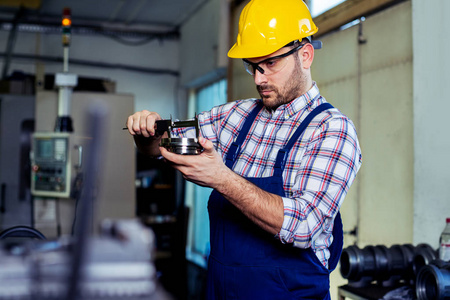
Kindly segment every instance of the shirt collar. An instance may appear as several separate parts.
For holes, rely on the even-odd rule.
[[[319,90],[315,81],[313,84],[310,90],[304,94],[290,102],[286,104],[279,106],[276,110],[271,113],[266,110],[270,115],[278,115],[283,112],[286,120],[301,111],[307,109],[312,110],[317,98],[320,94]]]

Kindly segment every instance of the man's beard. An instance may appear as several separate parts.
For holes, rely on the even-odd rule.
[[[263,85],[257,85],[257,89],[266,108],[273,110],[277,108],[282,105],[290,102],[301,95],[302,87],[302,83],[305,81],[304,76],[301,72],[300,64],[297,62],[295,68],[286,83],[284,87],[281,87],[281,90],[272,85],[265,84]],[[261,93],[265,90],[270,90],[274,95],[266,96]]]

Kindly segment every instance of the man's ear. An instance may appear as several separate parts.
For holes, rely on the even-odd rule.
[[[300,58],[302,62],[303,68],[308,69],[311,67],[314,57],[314,47],[309,43],[308,43],[304,45],[300,51],[299,51],[301,56]]]

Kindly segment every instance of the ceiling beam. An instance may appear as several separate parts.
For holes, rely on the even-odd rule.
[[[169,26],[148,24],[138,24],[128,25],[121,22],[113,22],[109,21],[105,22],[96,20],[82,20],[78,19],[73,21],[72,26],[72,33],[81,34],[113,34],[117,36],[132,36],[141,37],[152,36],[164,39],[179,39],[179,29],[173,26]],[[27,26],[34,30],[32,25],[42,26],[42,30],[48,33],[56,33],[60,34],[61,26],[61,20],[60,16],[52,16],[48,15],[38,16],[29,14],[22,16],[18,24],[18,31],[26,31]],[[14,20],[14,16],[10,14],[5,15],[0,13],[0,30],[4,30],[8,24],[13,24]]]
[[[0,0],[0,6],[17,7],[23,7],[29,9],[39,9],[41,5],[41,0]]]
[[[342,3],[318,16],[314,19],[314,23],[318,26],[319,32],[315,35],[318,37],[326,34],[337,29],[342,26],[354,20],[374,13],[375,12],[406,0],[347,0]]]

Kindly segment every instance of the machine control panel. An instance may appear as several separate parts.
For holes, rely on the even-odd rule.
[[[69,147],[69,133],[53,132],[38,132],[33,135],[32,152],[31,158],[32,162],[31,177],[31,191],[33,195],[47,197],[59,197],[64,198],[70,196],[70,175],[71,171]]]

